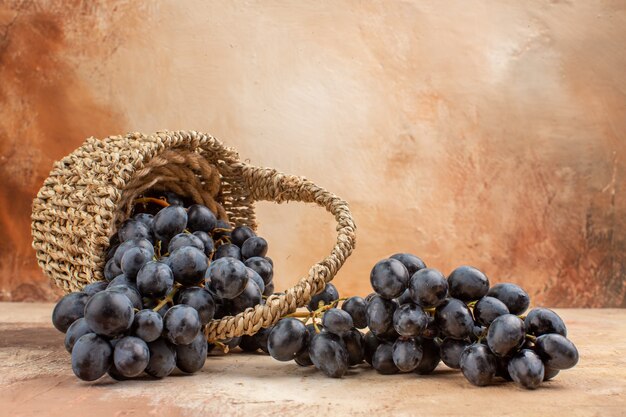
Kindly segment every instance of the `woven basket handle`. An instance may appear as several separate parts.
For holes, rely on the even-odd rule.
[[[269,296],[264,305],[258,305],[234,316],[213,321],[205,328],[208,341],[220,340],[247,334],[254,334],[261,328],[270,326],[286,315],[307,304],[313,295],[319,292],[336,274],[354,248],[356,227],[347,203],[340,198],[302,177],[286,175],[272,169],[255,167],[245,163],[237,163],[230,168],[239,172],[251,193],[252,199],[271,201],[278,203],[289,201],[315,203],[333,214],[337,222],[337,239],[331,253],[325,258],[311,267],[307,276],[300,279],[298,283],[281,295]]]

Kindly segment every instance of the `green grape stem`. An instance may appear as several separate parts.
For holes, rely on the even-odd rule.
[[[177,284],[166,296],[166,297],[161,300],[153,309],[153,311],[157,312],[163,307],[171,302],[173,302],[174,297],[178,291],[180,287],[180,284]]]

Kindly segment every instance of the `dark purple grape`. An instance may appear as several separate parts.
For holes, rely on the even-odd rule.
[[[85,306],[90,297],[86,294],[82,292],[74,292],[66,295],[56,304],[52,314],[52,321],[55,328],[64,333],[65,333],[71,324],[78,319],[84,316]]]
[[[235,312],[242,312],[248,308],[252,308],[261,303],[262,299],[262,293],[260,289],[256,283],[252,279],[248,279],[246,286],[244,289],[244,291],[234,298],[232,300],[232,307]]]
[[[146,373],[154,377],[161,378],[168,376],[176,368],[176,352],[175,347],[162,338],[160,338],[155,341],[148,344],[150,356],[149,362],[145,370]]]
[[[119,238],[118,240],[117,235],[115,235],[110,239],[109,246],[106,253],[105,258],[105,263],[112,259],[113,259],[114,256],[116,251],[120,244],[119,243]],[[118,243],[114,244],[113,239],[117,240],[118,242]]]
[[[239,346],[245,352],[257,352],[260,348],[258,344],[257,339],[250,335],[243,335]]]
[[[364,361],[364,355],[363,336],[361,332],[353,328],[347,333],[341,337],[344,344],[348,353],[348,366],[354,366],[359,364]]]
[[[217,247],[213,257],[215,260],[223,258],[232,258],[236,259],[240,261],[243,259],[241,253],[241,251],[239,247],[233,244],[227,243],[228,244],[223,244]]]
[[[460,340],[451,338],[445,338],[440,346],[440,352],[441,360],[449,367],[453,369],[460,369],[460,358],[462,353],[466,347],[470,345],[470,343],[464,340]]]
[[[106,262],[104,270],[104,276],[107,281],[110,281],[122,273],[120,266],[116,263],[114,258],[111,258]]]
[[[200,283],[203,279],[208,267],[208,262],[207,258],[203,252],[195,247],[186,246],[175,250],[174,252],[170,253],[168,264],[173,272],[174,280],[184,285],[194,285]]]
[[[399,306],[400,305],[408,303],[413,303],[413,301],[410,295],[410,291],[408,287],[402,294],[401,296],[395,299],[395,300]]]
[[[132,330],[133,334],[138,337],[147,342],[152,342],[159,338],[163,330],[163,320],[159,313],[148,309],[141,310],[135,314]]]
[[[134,219],[128,219],[123,222],[120,227],[118,231],[118,235],[120,242],[122,242],[138,238],[152,240],[152,234],[150,228],[145,224]]]
[[[253,335],[259,347],[264,353],[269,354],[268,345],[268,341],[269,335],[272,329],[273,329],[273,325],[272,327],[266,328],[262,328]]]
[[[381,342],[377,348],[372,358],[372,367],[380,373],[387,375],[394,374],[399,372],[399,370],[395,363],[393,359],[393,344],[386,342]]]
[[[191,343],[195,337],[199,334],[202,326],[197,311],[192,307],[182,304],[171,307],[163,317],[163,336],[171,343],[175,345],[183,345]]]
[[[272,281],[273,275],[273,268],[271,264],[265,258],[259,257],[252,257],[245,260],[244,264],[259,274],[260,277],[262,278],[265,285]]]
[[[84,316],[89,327],[97,334],[109,337],[115,337],[124,333],[131,327],[134,319],[133,305],[130,299],[123,293],[112,291],[103,291],[92,296],[86,304]]]
[[[312,366],[313,363],[310,357],[308,346],[308,342],[318,333],[313,323],[306,325],[308,334],[307,347],[303,349],[295,356],[294,360],[298,365],[303,367]],[[318,329],[324,328],[318,324]]]
[[[170,267],[162,262],[150,261],[143,266],[137,275],[136,283],[139,291],[143,296],[154,298],[160,298],[166,295],[168,291],[174,284],[174,276]]]
[[[445,301],[435,309],[435,321],[441,333],[445,336],[460,339],[466,339],[472,334],[474,327],[474,322],[471,313],[466,304],[459,300],[453,298]]]
[[[489,327],[487,335],[487,343],[490,349],[495,355],[502,356],[509,356],[518,350],[524,342],[525,338],[525,329],[523,321],[515,315],[507,314],[498,317],[493,321]]]
[[[177,205],[172,205],[162,209],[154,216],[153,223],[153,231],[156,239],[166,243],[176,235],[183,232],[187,225],[188,216],[184,207]]]
[[[263,296],[268,297],[274,294],[274,285],[272,281],[270,281],[270,282],[266,284],[263,292]]]
[[[364,357],[366,362],[372,365],[373,356],[380,343],[379,339],[370,331],[365,334],[363,341],[364,353]]]
[[[113,258],[118,267],[121,266],[121,262],[124,255],[128,250],[138,247],[143,248],[150,252],[152,257],[154,254],[154,249],[153,245],[149,240],[145,239],[132,239],[122,243],[117,249]]]
[[[567,337],[567,332],[566,327],[562,319],[552,310],[545,308],[535,308],[528,313],[524,321],[526,326],[527,332],[533,335],[538,336],[550,333],[556,333]]]
[[[392,347],[392,360],[400,372],[410,372],[416,369],[422,358],[423,353],[422,348],[414,338],[399,338],[394,343]]]
[[[527,293],[522,288],[515,284],[509,283],[495,284],[488,292],[487,295],[498,299],[506,305],[510,313],[516,315],[521,315],[526,311],[530,303],[530,299]]]
[[[135,377],[139,375],[145,370],[148,365],[150,355],[148,347],[145,341],[137,337],[127,336],[120,339],[115,346],[113,355],[113,359],[116,370],[123,376],[129,378]]]
[[[217,219],[215,215],[211,210],[204,206],[199,204],[194,204],[189,207],[187,211],[188,218],[187,225],[192,232],[197,231],[210,232],[216,227],[217,223]]]
[[[188,373],[193,373],[202,369],[206,360],[208,351],[208,345],[203,333],[199,333],[190,344],[176,346],[176,366],[182,371]]]
[[[485,274],[479,270],[471,266],[460,266],[453,271],[448,277],[448,290],[451,297],[459,299],[463,301],[471,301],[479,299],[486,295],[489,290],[489,281]]]
[[[496,298],[488,296],[485,296],[476,303],[473,310],[475,320],[480,324],[484,326],[489,326],[497,317],[510,313],[506,305]]]
[[[106,291],[117,292],[126,295],[135,309],[142,310],[143,306],[141,295],[135,287],[123,285],[117,285],[115,286],[109,286]]]
[[[203,252],[204,252],[204,245],[201,239],[193,234],[185,233],[181,233],[176,235],[169,241],[168,248],[168,252],[170,254],[179,248],[189,246],[194,247]]]
[[[212,320],[215,314],[215,308],[216,310],[215,302],[209,291],[204,288],[198,287],[189,287],[184,289],[178,294],[177,303],[188,305],[194,308],[198,313],[199,318],[202,325],[205,325]]]
[[[311,311],[314,311],[318,309],[320,305],[320,302],[323,302],[323,305],[328,305],[335,301],[339,299],[339,294],[335,286],[331,283],[327,283],[322,291],[312,297],[308,305],[308,309]]]
[[[164,191],[162,195],[170,205],[179,206],[183,206],[185,205],[183,197],[178,194],[174,192],[168,191]]]
[[[140,269],[153,258],[154,253],[142,247],[135,247],[126,251],[121,260],[121,269],[124,274],[129,280],[134,281]]]
[[[107,372],[108,375],[112,378],[117,381],[125,381],[129,379],[121,374],[116,368],[114,363],[113,362]]]
[[[231,234],[231,240],[234,245],[241,247],[247,239],[256,236],[253,230],[247,226],[238,226],[232,230]]]
[[[83,286],[82,292],[88,295],[89,296],[91,296],[97,293],[106,289],[108,285],[108,282],[104,281],[97,281],[89,284],[84,287]]]
[[[472,344],[465,349],[461,355],[460,362],[460,367],[463,374],[470,383],[477,386],[485,386],[490,384],[495,376],[497,368],[497,361],[495,356],[491,352],[488,347],[482,344]]]
[[[287,318],[279,321],[273,328],[269,334],[267,344],[270,355],[275,359],[281,361],[289,361],[294,359],[297,354],[307,346],[308,336],[308,332],[305,325],[301,321],[294,318]]]
[[[340,337],[332,333],[322,332],[315,335],[310,342],[309,347],[310,358],[316,368],[320,370],[326,375],[333,378],[341,378],[347,372],[349,356],[347,349]]]
[[[265,289],[265,284],[263,280],[259,274],[251,268],[247,267],[248,276],[249,280],[255,283],[259,289],[261,293],[262,295]]]
[[[268,248],[268,244],[266,240],[261,237],[255,236],[246,240],[241,247],[241,254],[244,259],[255,257],[263,257],[267,254]]]
[[[209,287],[219,298],[232,299],[236,297],[244,291],[248,282],[248,274],[246,266],[240,261],[233,258],[228,257],[218,259],[213,262],[207,270],[205,275],[206,283]]]
[[[414,304],[405,304],[398,307],[393,314],[393,327],[400,336],[407,337],[416,337],[422,334],[427,327],[429,322],[428,317],[420,307]]]
[[[565,337],[559,334],[554,333],[552,334],[545,334],[538,337],[535,341],[535,350],[541,358],[546,366],[553,369],[562,370],[571,368],[577,364],[579,357],[578,351],[573,343]]]
[[[193,232],[193,236],[197,237],[201,241],[203,245],[205,255],[210,258],[213,254],[215,250],[215,245],[214,241],[208,233],[201,231]]]
[[[93,381],[103,376],[112,364],[112,348],[108,341],[101,337],[93,333],[88,333],[79,338],[74,345],[72,351],[72,369],[76,376],[81,379],[87,381]]]
[[[354,326],[353,320],[351,316],[347,312],[337,308],[333,308],[324,312],[322,319],[322,324],[326,330],[337,335],[341,337],[347,335],[351,330]]]
[[[408,286],[409,276],[407,270],[401,262],[395,259],[383,259],[376,264],[372,270],[370,276],[370,281],[373,289],[382,297],[388,299],[393,299],[401,296]]]
[[[412,275],[409,281],[409,294],[412,301],[417,304],[425,308],[429,308],[436,307],[446,299],[448,291],[448,284],[444,275],[436,269],[429,268],[425,268],[418,271]]]
[[[418,343],[422,348],[422,358],[419,362],[415,370],[416,374],[424,375],[431,374],[435,370],[438,365],[440,361],[440,350],[436,343],[432,339],[418,338]]]
[[[536,389],[544,379],[544,366],[539,356],[531,350],[527,349],[523,349],[510,359],[508,366],[508,372],[514,382],[523,387],[529,389]]]
[[[367,324],[370,331],[379,337],[383,337],[391,332],[393,328],[393,319],[397,306],[397,305],[394,301],[386,299],[376,294],[369,302],[366,310]]]
[[[143,224],[148,227],[149,230],[153,229],[152,228],[154,216],[152,214],[146,213],[139,213],[134,216],[133,215],[133,219]]]
[[[367,308],[367,304],[363,298],[358,296],[353,296],[344,301],[341,308],[349,314],[353,318],[354,327],[362,329],[367,327],[367,316],[366,312]]]
[[[561,370],[551,368],[544,365],[544,381],[548,381],[554,378],[560,371]]]
[[[411,254],[405,253],[398,253],[391,256],[390,258],[395,259],[399,261],[404,265],[407,270],[409,277],[410,277],[418,271],[422,269],[426,268],[426,266],[422,259],[418,257]]]
[[[108,283],[107,288],[111,288],[113,287],[122,285],[130,287],[136,288],[136,282],[130,280],[123,274],[120,275],[116,277]]]
[[[496,376],[500,377],[506,380],[507,381],[512,381],[512,379],[509,373],[508,368],[510,357],[500,357],[496,356],[497,367],[496,372]]]
[[[64,344],[66,349],[70,354],[72,351],[72,349],[77,340],[84,335],[93,332],[89,327],[87,323],[84,318],[79,318],[71,324],[67,330],[65,337]]]

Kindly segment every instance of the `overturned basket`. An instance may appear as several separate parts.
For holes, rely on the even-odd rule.
[[[160,132],[147,136],[137,133],[103,139],[90,138],[80,147],[57,163],[34,200],[32,218],[33,245],[39,264],[50,278],[66,292],[79,290],[88,283],[104,279],[102,273],[110,236],[130,213],[133,200],[140,194],[150,189],[171,190],[209,207],[221,218],[236,226],[247,225],[255,229],[254,201],[265,200],[280,203],[287,201],[312,202],[327,209],[337,220],[337,241],[329,256],[312,266],[308,274],[283,294],[270,296],[264,305],[258,305],[239,314],[210,322],[206,331],[208,340],[217,340],[254,333],[263,327],[268,327],[284,316],[307,304],[313,295],[322,290],[327,282],[331,281],[352,251],[355,243],[355,226],[346,202],[302,177],[286,175],[272,169],[256,167],[240,161],[237,153],[209,135],[193,131]]]

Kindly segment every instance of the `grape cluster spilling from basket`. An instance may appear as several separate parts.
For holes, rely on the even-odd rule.
[[[79,292],[72,292],[61,299],[54,309],[52,318],[54,326],[65,334],[65,347],[71,353],[73,372],[82,380],[93,381],[107,373],[115,379],[134,378],[144,373],[156,377],[166,377],[177,367],[183,372],[194,373],[203,367],[209,350],[216,346],[226,350],[238,345],[240,338],[218,341],[209,346],[203,329],[211,320],[236,314],[264,302],[264,297],[273,293],[273,261],[267,256],[268,242],[244,225],[233,229],[228,223],[217,219],[214,213],[203,205],[191,204],[176,194],[168,193],[143,196],[134,201],[133,216],[122,223],[117,233],[111,240],[104,272],[106,280],[88,284]]]

